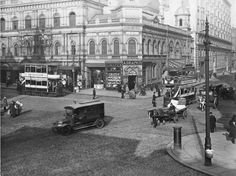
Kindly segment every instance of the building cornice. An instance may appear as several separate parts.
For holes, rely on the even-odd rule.
[[[43,5],[56,4],[71,3],[81,2],[82,1],[82,3],[88,3],[93,4],[97,6],[104,7],[105,5],[105,4],[97,2],[90,0],[81,0],[81,1],[71,0],[67,1],[69,0],[66,0],[62,1],[49,1],[35,2],[25,3],[17,4],[13,4],[1,5],[0,7],[1,9],[8,8],[15,8],[19,7],[32,6]]]

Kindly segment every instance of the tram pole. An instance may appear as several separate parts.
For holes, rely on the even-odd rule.
[[[209,155],[209,151],[211,151],[211,144],[210,131],[210,127],[209,110],[210,110],[209,105],[209,47],[210,43],[209,36],[209,23],[206,17],[205,30],[205,43],[204,41],[205,47],[205,78],[206,96],[206,100],[205,117],[205,129],[206,133],[205,140],[205,166],[210,166],[212,165],[212,161],[211,160],[212,156]]]

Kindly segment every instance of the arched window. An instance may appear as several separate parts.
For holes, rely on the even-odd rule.
[[[136,55],[136,41],[134,39],[130,39],[132,40],[129,40],[128,45],[128,54],[131,55]]]
[[[54,26],[55,28],[60,27],[60,15],[57,13],[55,13],[54,16]]]
[[[16,16],[12,19],[12,28],[13,30],[17,30],[18,28],[18,20]]]
[[[165,42],[163,42],[161,48],[160,54],[164,54],[165,48],[164,49],[165,45]]]
[[[1,31],[5,31],[5,19],[3,18],[1,18]]]
[[[56,42],[55,47],[55,55],[59,55],[59,53],[60,43],[58,42]]]
[[[155,78],[156,76],[156,64],[152,66],[152,78]]]
[[[158,41],[157,48],[157,54],[160,54],[161,49],[160,48],[160,41]]]
[[[74,55],[76,54],[76,47],[74,42],[72,42],[71,45],[71,54]]]
[[[172,53],[173,51],[173,42],[172,40],[169,44],[169,52]]]
[[[145,52],[144,54],[145,44],[145,39],[143,39],[142,42],[142,53],[144,56]]]
[[[114,40],[114,55],[119,55],[119,42],[116,38],[116,40]]]
[[[14,55],[17,56],[18,56],[18,45],[16,43],[14,46]]]
[[[155,54],[155,50],[156,40],[154,40],[153,42],[152,51],[153,56]]]
[[[71,27],[75,27],[76,25],[76,14],[73,12],[72,11],[69,15],[69,26]]]
[[[179,58],[181,53],[180,50],[180,46],[179,42],[177,42],[175,48],[175,54],[177,58]]]
[[[179,19],[179,26],[180,26],[184,25],[182,23],[182,19]]]
[[[89,54],[91,55],[95,55],[95,42],[94,41],[90,41],[89,46]]]
[[[1,47],[2,51],[2,56],[6,56],[6,47],[3,43],[2,45],[2,49]]]
[[[102,55],[107,55],[107,42],[108,41],[104,40],[102,42]]]
[[[45,28],[46,21],[44,20],[46,19],[44,14],[41,14],[39,17],[39,28]]]
[[[25,19],[25,28],[27,29],[31,29],[31,17],[29,16],[28,15]]]
[[[27,49],[27,55],[31,55],[31,47],[29,42],[28,41],[26,45]]]
[[[149,56],[150,52],[150,46],[151,40],[148,40],[147,47],[147,53]]]

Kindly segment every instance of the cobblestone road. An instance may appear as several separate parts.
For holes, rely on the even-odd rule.
[[[179,123],[168,123],[157,128],[152,128],[148,119],[146,110],[151,107],[151,99],[136,100],[113,98],[100,98],[105,102],[106,118],[109,124],[102,129],[90,129],[77,132],[69,136],[62,136],[52,133],[50,129],[53,122],[63,117],[63,106],[70,104],[75,100],[80,102],[91,98],[88,96],[69,95],[61,98],[36,97],[24,96],[19,97],[24,105],[24,110],[22,115],[16,118],[12,119],[6,115],[2,119],[2,175],[21,175],[25,176],[30,175],[86,175],[90,176],[97,175],[109,176],[122,175],[138,175],[142,176],[163,175],[205,175],[198,172],[194,171],[179,164],[169,157],[165,150],[166,145],[173,139],[173,127],[177,125],[182,127],[182,135],[194,133],[196,129],[193,123],[193,119],[191,115],[186,120],[180,119]],[[204,115],[203,111],[195,110],[192,115]],[[157,104],[162,106],[162,99]],[[204,124],[202,124],[202,128],[197,130],[204,130]],[[203,123],[196,120],[195,123]]]

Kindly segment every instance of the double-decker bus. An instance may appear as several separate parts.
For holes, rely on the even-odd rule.
[[[63,86],[61,82],[61,76],[58,72],[58,66],[57,64],[49,63],[26,63],[24,67],[24,72],[19,75],[21,84],[24,85],[23,88],[22,92],[26,94],[34,95],[47,96],[57,96],[62,95],[62,88]]]

